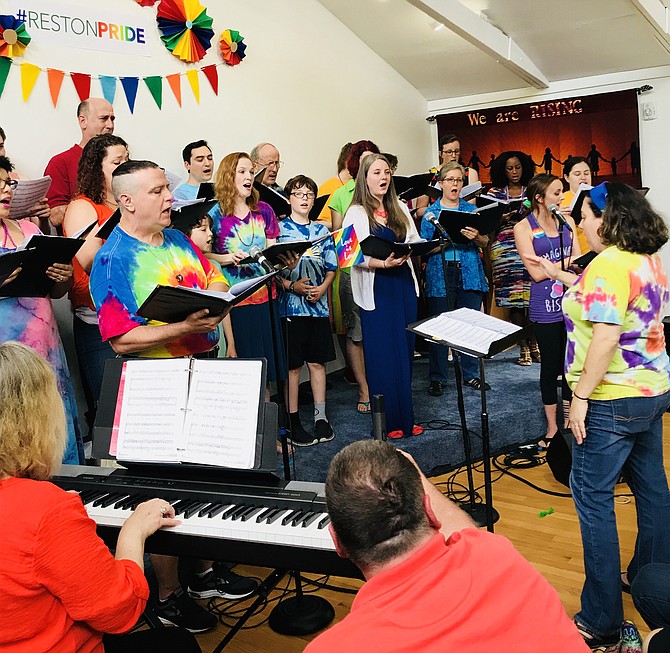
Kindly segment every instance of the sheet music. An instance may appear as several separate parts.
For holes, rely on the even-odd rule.
[[[164,169],[164,173],[168,181],[168,186],[171,191],[174,191],[181,183],[181,176],[174,173],[168,169]]]
[[[462,308],[454,311],[442,314],[415,327],[416,331],[438,340],[442,340],[452,344],[457,349],[461,347],[484,355],[488,354],[491,344],[520,330],[520,327],[472,309]]]
[[[185,429],[186,449],[182,457],[183,461],[243,469],[253,469],[255,459],[258,415],[261,394],[262,361],[253,360],[194,360]]]
[[[44,198],[50,186],[52,181],[50,176],[46,176],[38,179],[23,180],[25,179],[18,180],[18,186],[14,189],[10,209],[9,219],[20,219],[30,216],[30,209],[39,201]]]
[[[189,359],[158,360],[148,360],[127,361],[117,444],[117,456],[118,460],[137,461],[177,462],[184,447],[183,430],[185,418],[184,408],[187,404],[189,376]]]

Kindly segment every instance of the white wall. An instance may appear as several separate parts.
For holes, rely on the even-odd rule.
[[[315,0],[291,0],[287,3],[268,0],[202,0],[214,22],[215,37],[213,46],[197,67],[219,62],[218,37],[227,28],[240,30],[248,47],[247,56],[238,67],[219,66],[220,92],[216,98],[204,76],[200,75],[201,105],[196,104],[186,78],[182,79],[183,109],[179,108],[166,81],[163,90],[163,111],[159,111],[141,80],[134,115],[130,114],[120,82],[114,106],[117,118],[117,133],[129,142],[133,158],[149,158],[176,172],[182,172],[181,148],[190,141],[205,137],[212,145],[216,161],[231,151],[248,150],[259,141],[272,141],[279,147],[285,166],[280,173],[280,182],[299,172],[308,174],[320,182],[336,174],[335,163],[342,143],[367,138],[400,157],[400,171],[413,172],[424,168],[431,142],[431,129],[425,121],[427,103],[421,94]],[[69,78],[65,78],[58,107],[54,110],[49,94],[46,73],[42,73],[27,104],[21,98],[19,66],[13,66],[0,102],[0,124],[7,133],[7,152],[24,175],[39,176],[50,156],[80,140],[74,112],[79,99]],[[35,35],[23,58],[14,60],[70,71],[121,76],[168,75],[188,68],[165,49],[156,27],[151,37],[151,58],[41,45]],[[149,16],[153,28],[155,8],[142,8],[132,0],[106,0],[109,7],[138,16]],[[92,80],[92,96],[103,96],[98,80]],[[0,13],[9,13],[9,0],[0,0]],[[90,6],[91,0],[67,0],[72,4]]]

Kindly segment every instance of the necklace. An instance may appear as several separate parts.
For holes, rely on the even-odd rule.
[[[251,227],[251,238],[249,242],[246,242],[242,237],[240,233],[240,225],[239,223],[235,226],[235,230],[234,234],[237,239],[240,243],[246,247],[249,247],[253,245],[255,236],[255,222],[253,214],[250,210],[248,214],[249,220],[248,224],[245,222],[245,219],[239,218],[238,219],[241,224],[247,224]]]
[[[17,246],[16,243],[9,232],[8,228],[4,219],[2,221],[4,239],[3,240],[3,248],[7,249],[7,241],[9,238],[14,250]]]
[[[379,217],[383,219],[387,219],[387,211],[383,209],[378,209],[374,210],[374,215]]]

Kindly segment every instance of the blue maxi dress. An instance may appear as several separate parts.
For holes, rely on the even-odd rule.
[[[406,329],[407,325],[417,319],[417,299],[414,282],[409,265],[403,265],[398,268],[375,270],[374,291],[375,309],[370,311],[361,308],[360,312],[363,334],[363,342],[366,372],[370,395],[383,394],[385,399],[387,431],[402,430],[405,435],[411,435],[414,422],[412,395],[412,376],[415,335]],[[379,225],[373,234],[395,243],[397,237],[393,231],[387,227]]]

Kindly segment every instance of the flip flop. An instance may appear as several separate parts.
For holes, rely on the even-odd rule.
[[[357,412],[361,414],[370,414],[371,412],[370,401],[366,402],[360,401],[358,402],[357,403]]]

